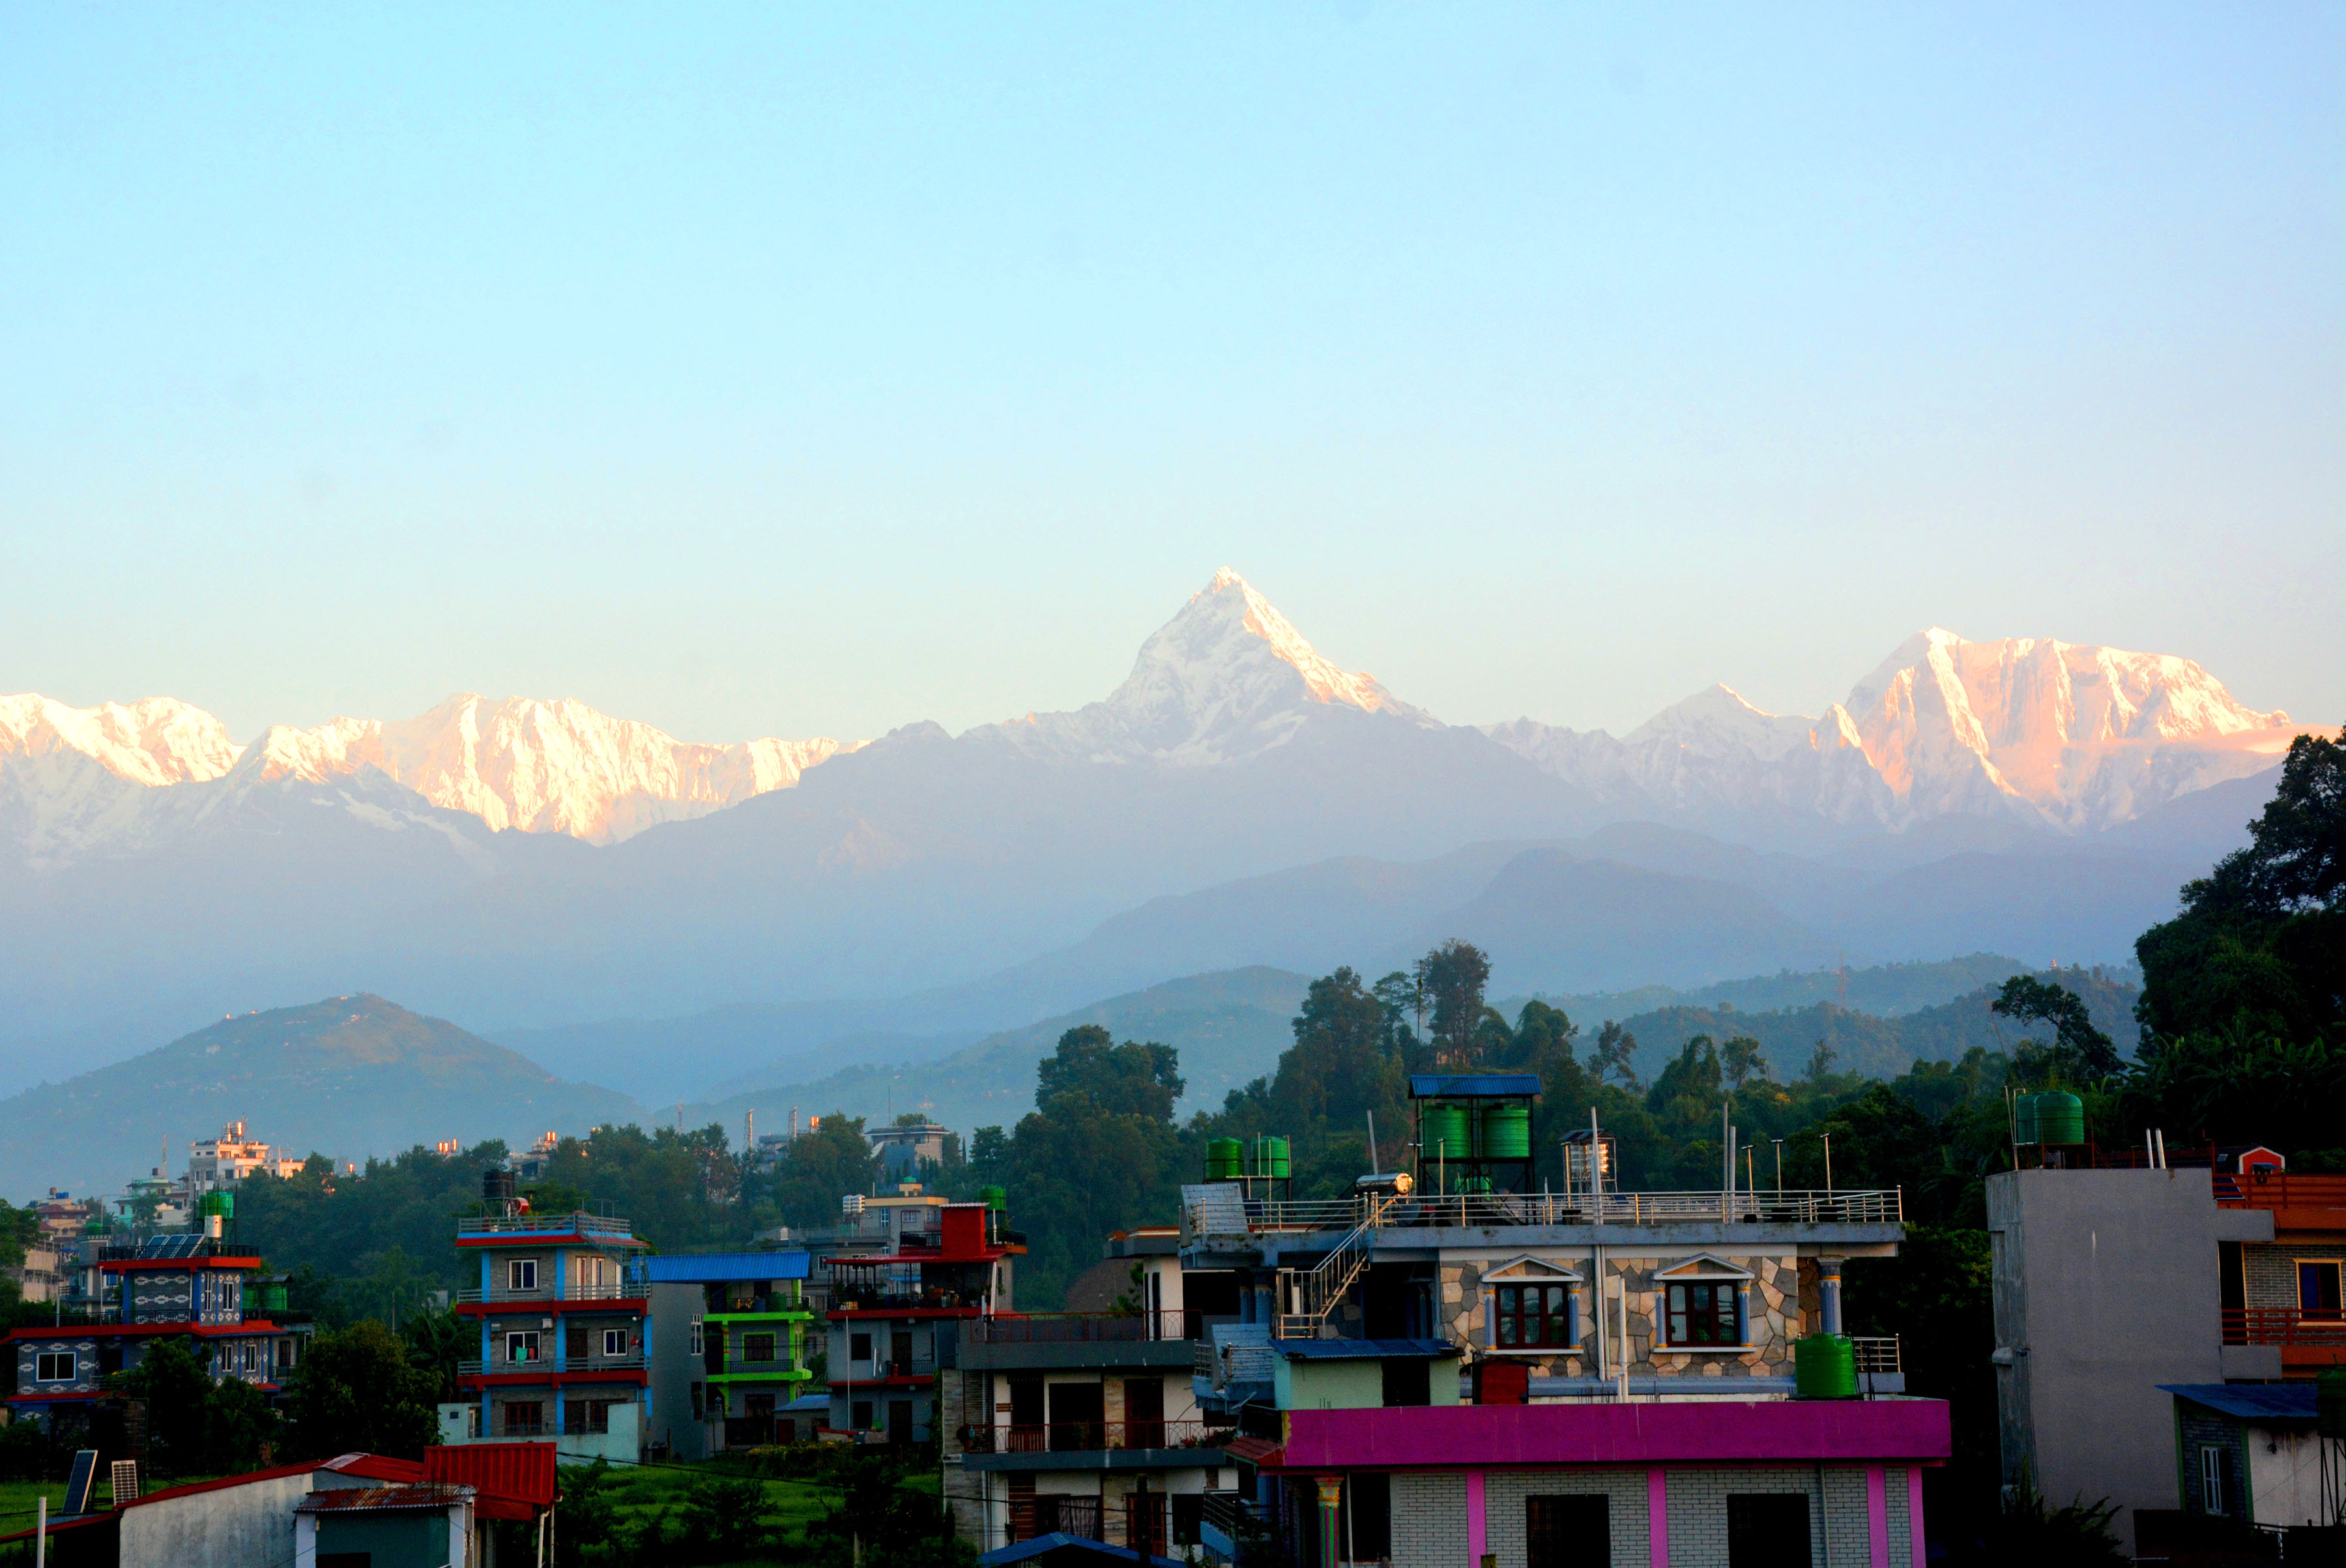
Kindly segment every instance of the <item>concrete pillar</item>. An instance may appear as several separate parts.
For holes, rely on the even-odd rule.
[[[1751,1282],[1747,1279],[1737,1282],[1738,1329],[1741,1343],[1752,1344]]]
[[[1841,1294],[1842,1257],[1824,1257],[1819,1259],[1821,1331],[1827,1334],[1843,1333]]]

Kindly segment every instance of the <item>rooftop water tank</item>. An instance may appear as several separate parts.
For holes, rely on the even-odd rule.
[[[1464,1108],[1456,1105],[1438,1102],[1428,1105],[1422,1114],[1420,1127],[1422,1159],[1456,1160],[1469,1158],[1472,1155],[1468,1115]]]
[[[2334,1440],[2346,1439],[2346,1367],[2334,1367],[2322,1372],[2315,1379],[2317,1433],[2321,1438]]]
[[[979,1196],[989,1210],[999,1211],[1006,1209],[1006,1189],[999,1186],[987,1186],[980,1188]]]
[[[232,1217],[234,1211],[233,1193],[226,1191],[211,1191],[202,1195],[199,1201],[199,1215],[205,1217],[218,1217],[224,1219]]]
[[[1240,1178],[1242,1171],[1242,1145],[1234,1137],[1219,1137],[1209,1140],[1205,1151],[1205,1177],[1209,1182],[1235,1181]]]
[[[1253,1140],[1246,1149],[1249,1174],[1256,1177],[1286,1178],[1291,1175],[1291,1160],[1290,1142],[1284,1136],[1266,1135]]]
[[[1802,1399],[1854,1399],[1859,1393],[1852,1340],[1842,1335],[1811,1334],[1794,1341],[1796,1392]]]
[[[1481,1113],[1481,1151],[1483,1157],[1493,1159],[1521,1160],[1531,1158],[1530,1109],[1526,1105],[1504,1103],[1485,1106]]]
[[[2083,1103],[2077,1095],[2061,1091],[2046,1091],[2035,1095],[2035,1110],[2038,1141],[2046,1145],[2076,1145],[2086,1143]]]

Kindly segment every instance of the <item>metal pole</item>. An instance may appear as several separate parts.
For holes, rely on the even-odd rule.
[[[1831,1161],[1830,1135],[1822,1135],[1824,1166],[1827,1194],[1832,1193],[1833,1184]]]
[[[46,1548],[47,1516],[47,1500],[45,1492],[38,1496],[36,1505],[36,1554],[35,1559],[36,1568],[46,1568]]]
[[[1377,1140],[1374,1127],[1373,1110],[1366,1111],[1369,1152],[1370,1176],[1381,1174],[1381,1167],[1379,1164]]]

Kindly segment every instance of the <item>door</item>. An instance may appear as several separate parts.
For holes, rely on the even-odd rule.
[[[1164,1420],[1164,1380],[1159,1377],[1127,1379],[1124,1385],[1125,1420],[1124,1447],[1158,1450],[1168,1445]]]
[[[1056,1383],[1048,1386],[1049,1415],[1048,1448],[1055,1451],[1086,1451],[1104,1448],[1104,1389],[1100,1383]]]
[[[1010,1431],[1005,1435],[1005,1451],[1041,1451],[1045,1438],[1045,1383],[1040,1373],[1014,1373],[1009,1376]]]
[[[888,1441],[892,1445],[910,1445],[914,1440],[913,1403],[907,1399],[888,1401]]]
[[[1601,1495],[1539,1496],[1526,1498],[1526,1568],[1557,1568],[1610,1561],[1608,1499]]]
[[[1729,1568],[1808,1568],[1810,1563],[1810,1502],[1804,1492],[1785,1493],[1729,1494]]]
[[[890,1338],[891,1365],[888,1369],[889,1375],[901,1377],[913,1375],[913,1336],[909,1330],[892,1331]]]
[[[1133,1551],[1154,1556],[1166,1556],[1168,1541],[1168,1497],[1163,1492],[1147,1492],[1145,1477],[1139,1487],[1127,1496],[1125,1512],[1126,1537],[1124,1544]]]

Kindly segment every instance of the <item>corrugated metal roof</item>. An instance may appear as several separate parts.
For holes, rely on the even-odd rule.
[[[1541,1081],[1535,1074],[1424,1074],[1409,1075],[1410,1094],[1414,1098],[1517,1097],[1540,1095],[1542,1088]]]
[[[1273,1341],[1273,1348],[1290,1359],[1420,1359],[1461,1355],[1460,1346],[1445,1339],[1300,1339]]]
[[[294,1507],[297,1513],[314,1513],[332,1512],[440,1511],[474,1499],[474,1490],[466,1486],[422,1483],[405,1486],[333,1490],[311,1492]]]
[[[2236,1418],[2253,1421],[2312,1420],[2316,1414],[2316,1388],[2311,1382],[2176,1385],[2159,1385],[2162,1390]]]
[[[1178,1560],[1154,1555],[1145,1555],[1136,1550],[1110,1545],[1062,1532],[1033,1537],[982,1554],[976,1560],[982,1568],[1006,1568],[1013,1564],[1039,1561],[1056,1564],[1091,1561],[1149,1564],[1151,1568],[1182,1568]]]
[[[646,1278],[654,1283],[704,1283],[807,1278],[810,1271],[810,1254],[802,1249],[756,1252],[651,1256],[639,1261]]]
[[[435,1482],[452,1482],[473,1486],[484,1495],[514,1499],[541,1509],[552,1505],[557,1493],[556,1445],[549,1442],[483,1442],[435,1446],[423,1451],[426,1479]]]

